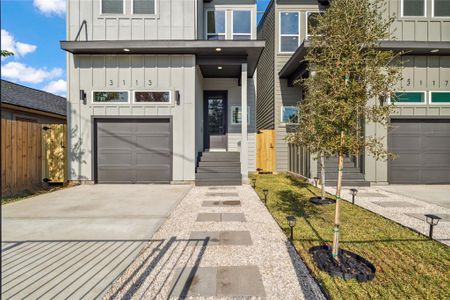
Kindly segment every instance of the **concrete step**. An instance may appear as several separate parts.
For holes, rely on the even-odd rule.
[[[325,163],[325,167],[326,169],[333,168],[338,168],[338,162],[334,162],[330,163],[331,162],[327,162]],[[353,162],[349,161],[345,161],[344,164],[344,168],[348,168],[355,167],[355,164]],[[320,162],[319,164],[319,169],[320,167]]]
[[[198,167],[197,169],[197,173],[240,173],[241,170],[240,165],[238,166],[206,166]]]
[[[343,180],[342,185],[343,186],[370,186],[370,182],[368,182],[364,180]],[[335,187],[337,186],[337,180],[326,180],[326,186]]]
[[[343,173],[343,178],[346,179],[352,180],[356,179],[360,179],[364,180],[364,175],[358,172],[359,173]],[[326,180],[331,179],[331,180],[339,178],[338,177],[338,173],[326,173],[325,178]]]
[[[201,162],[202,161],[240,161],[240,153],[238,152],[203,152],[200,157]]]
[[[239,169],[241,165],[239,161],[199,161],[199,167],[239,167]]]
[[[198,186],[238,186],[242,185],[242,181],[240,180],[231,180],[227,181],[221,180],[220,181],[214,180],[209,181],[201,180],[196,180],[195,185]]]
[[[241,180],[242,176],[240,172],[226,173],[206,172],[204,173],[197,173],[196,176],[196,180],[218,180],[218,181],[222,180],[231,179],[231,180],[236,179]]]
[[[361,172],[359,168],[351,167],[344,167],[343,172],[346,173],[361,173]],[[325,170],[326,174],[331,173],[338,173],[338,168],[330,168],[326,167]],[[318,172],[321,172],[321,170],[319,167]]]

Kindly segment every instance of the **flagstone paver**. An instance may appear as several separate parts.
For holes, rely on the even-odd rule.
[[[237,186],[234,193],[227,193],[228,188],[214,187],[215,195],[211,200],[211,187],[195,187],[181,202],[153,238],[163,240],[162,245],[149,244],[132,264],[113,285],[104,299],[165,299],[169,298],[218,299],[325,299],[320,289],[309,273],[306,267],[262,202],[250,186]],[[204,201],[240,201],[240,205],[204,206]]]

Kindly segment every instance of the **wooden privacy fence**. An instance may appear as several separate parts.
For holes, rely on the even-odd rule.
[[[270,130],[259,130],[257,134],[257,157],[256,161],[257,169],[259,173],[275,173],[275,134],[274,130],[268,129]]]
[[[2,185],[2,196],[9,196],[41,188],[45,172],[51,177],[47,178],[64,181],[65,159],[64,149],[65,141],[65,125],[43,125],[34,120],[18,118],[12,119],[1,118],[1,163]],[[59,128],[59,135],[62,135],[62,140],[47,138],[44,141],[43,126]]]

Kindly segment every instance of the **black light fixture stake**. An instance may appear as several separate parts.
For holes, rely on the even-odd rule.
[[[352,196],[352,203],[354,206],[355,202],[355,198],[358,192],[358,190],[354,188],[350,189]]]
[[[267,204],[267,197],[269,192],[268,189],[263,189],[264,199],[265,204]]]
[[[252,181],[253,187],[255,190],[256,186],[256,178],[253,178]]]
[[[433,228],[438,224],[441,217],[434,215],[430,214],[426,214],[425,216],[426,218],[426,222],[430,225],[429,232],[429,238],[432,239],[433,233]]]
[[[290,239],[292,243],[293,240],[293,229],[296,224],[296,220],[295,216],[290,215],[286,217],[286,218],[288,222],[288,224],[290,228]]]

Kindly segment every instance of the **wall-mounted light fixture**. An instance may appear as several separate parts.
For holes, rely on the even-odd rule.
[[[177,91],[175,91],[175,101],[177,105],[180,105],[180,93],[177,89]]]
[[[87,103],[87,96],[84,90],[80,90],[80,100],[84,102],[83,103],[85,106]]]

